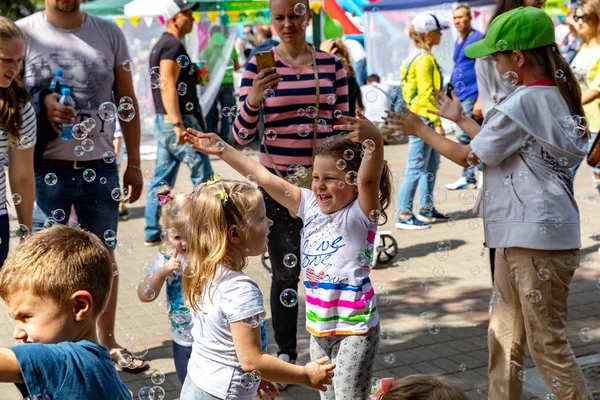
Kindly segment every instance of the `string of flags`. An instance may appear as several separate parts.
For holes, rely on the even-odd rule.
[[[215,23],[219,17],[223,24],[235,24],[239,23],[258,24],[268,24],[270,19],[270,12],[267,10],[262,11],[258,10],[238,11],[240,10],[230,10],[226,11],[193,12],[194,22],[199,23],[203,14],[210,19],[211,23]],[[106,18],[114,21],[122,29],[126,21],[129,21],[133,27],[137,28],[141,19],[143,21],[147,28],[150,28],[156,20],[162,25],[167,24],[163,16],[161,15],[155,17],[153,16],[131,16],[127,17],[123,16],[111,16]]]

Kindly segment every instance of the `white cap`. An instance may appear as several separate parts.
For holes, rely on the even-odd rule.
[[[425,32],[439,30],[444,30],[449,29],[449,25],[446,23],[441,23],[435,15],[426,13],[421,13],[414,17],[411,23],[418,34],[424,34]]]
[[[170,0],[166,3],[163,15],[164,15],[165,20],[169,20],[176,15],[181,12],[189,10],[195,10],[201,5],[197,2],[189,2],[185,0]]]

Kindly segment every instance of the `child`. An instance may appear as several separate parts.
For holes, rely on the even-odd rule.
[[[408,134],[416,135],[446,157],[462,166],[483,163],[484,185],[476,208],[484,220],[487,246],[497,248],[494,288],[502,300],[494,304],[488,331],[489,360],[489,397],[495,400],[522,398],[524,346],[527,342],[533,360],[554,395],[562,399],[587,398],[588,392],[580,369],[565,335],[569,284],[579,263],[580,219],[574,195],[570,167],[581,161],[586,152],[588,140],[582,121],[581,91],[572,71],[555,46],[553,20],[544,12],[534,7],[520,7],[494,18],[484,39],[466,48],[466,53],[471,59],[491,54],[505,83],[520,86],[487,114],[482,127],[463,113],[459,99],[453,95],[451,99],[438,92],[433,103],[440,110],[432,112],[459,124],[474,140],[466,146],[450,141],[432,131],[414,114],[403,115],[392,113],[394,119],[387,118],[393,129],[401,129]]]
[[[417,53],[411,53],[403,64],[400,71],[402,82],[402,96],[408,108],[419,116],[440,135],[444,135],[440,117],[426,113],[431,106],[428,100],[433,92],[440,89],[442,85],[442,78],[437,62],[431,53],[434,46],[440,44],[442,31],[449,27],[442,25],[433,14],[424,13],[416,16],[412,21],[410,28],[410,36],[414,41],[417,48]],[[426,229],[430,227],[429,223],[449,218],[437,211],[433,205],[433,190],[441,156],[418,137],[412,135],[409,139],[409,147],[406,168],[399,189],[397,203],[398,217],[394,227],[399,229],[408,230]],[[413,215],[413,201],[416,191],[419,185],[419,201],[420,209],[417,215]]]
[[[454,383],[446,379],[429,375],[410,375],[395,383],[393,378],[385,378],[380,380],[378,390],[372,397],[373,400],[468,400],[466,394]]]
[[[265,313],[262,294],[256,283],[242,272],[247,262],[247,257],[261,255],[266,251],[269,231],[272,221],[266,217],[264,201],[260,191],[248,183],[214,179],[198,186],[192,194],[187,232],[188,242],[188,264],[184,272],[183,285],[185,302],[193,311],[193,348],[181,394],[181,400],[205,399],[252,399],[259,389],[274,394],[280,393],[270,381],[301,384],[321,390],[332,381],[335,364],[325,365],[328,359],[324,357],[303,367],[286,363],[262,352],[259,325]],[[265,379],[259,387],[258,381]]]
[[[186,226],[188,221],[189,209],[191,202],[188,195],[180,194],[172,195],[169,188],[161,189],[157,194],[162,210],[161,225],[164,229],[168,240],[172,246],[173,253],[169,256],[163,255],[164,251],[157,254],[148,276],[139,283],[137,292],[139,299],[143,302],[150,302],[156,300],[166,280],[166,288],[173,345],[173,357],[178,378],[183,384],[187,373],[187,366],[191,355],[193,340],[191,333],[192,325],[190,311],[184,304],[182,288],[182,274],[186,264],[182,259],[186,255],[188,248],[186,236]]]
[[[327,356],[340,367],[333,380],[333,388],[321,393],[321,399],[363,399],[368,397],[373,365],[379,342],[379,322],[374,293],[369,277],[370,256],[380,214],[386,219],[384,210],[389,202],[391,183],[389,170],[383,159],[383,144],[381,132],[360,113],[360,118],[341,117],[350,124],[333,127],[337,129],[353,131],[349,136],[338,135],[330,138],[317,150],[313,165],[312,190],[300,188],[272,174],[263,166],[222,142],[215,146],[219,136],[188,130],[187,139],[196,150],[218,156],[243,175],[257,182],[271,197],[301,218],[304,223],[301,238],[301,271],[306,293],[307,330],[311,333],[310,353],[313,361]],[[295,267],[295,261],[287,264]]]
[[[98,238],[92,234],[76,228],[58,225],[33,235],[19,245],[6,261],[0,275],[0,296],[6,303],[9,313],[15,321],[14,339],[24,341],[25,345],[0,350],[0,380],[7,382],[24,382],[31,397],[57,399],[112,399],[131,400],[132,396],[115,371],[108,349],[97,343],[96,324],[106,305],[113,277],[113,269],[110,255]]]

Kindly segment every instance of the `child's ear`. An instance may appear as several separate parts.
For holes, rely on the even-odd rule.
[[[519,50],[515,50],[514,52],[513,50],[513,56],[516,63],[519,68],[523,68],[525,64],[525,56],[523,52]]]
[[[241,240],[240,231],[237,225],[231,225],[227,227],[228,240],[233,244],[238,244]]]
[[[93,300],[91,294],[87,291],[83,290],[79,290],[71,296],[72,309],[73,315],[76,321],[83,321],[88,315],[92,313],[93,307]]]

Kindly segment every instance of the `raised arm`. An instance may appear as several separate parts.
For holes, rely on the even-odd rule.
[[[263,187],[268,194],[279,203],[291,211],[297,213],[300,203],[301,197],[301,189],[295,186],[283,179],[271,173],[262,165],[258,162],[246,156],[228,144],[221,140],[219,136],[213,133],[202,133],[188,128],[186,135],[186,141],[196,150],[203,153],[220,157],[226,163],[246,178],[250,175],[254,175],[259,186]]]
[[[20,367],[19,363],[14,352],[7,348],[0,348],[0,382],[23,382],[23,378]]]

